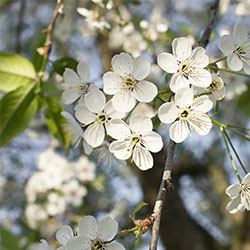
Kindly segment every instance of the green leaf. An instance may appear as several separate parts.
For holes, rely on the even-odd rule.
[[[19,244],[19,239],[10,232],[2,228],[0,230],[1,239],[0,237],[0,244],[3,248],[3,250],[18,250],[20,249]]]
[[[67,153],[70,143],[71,138],[67,132],[63,129],[63,124],[67,124],[67,120],[60,114],[63,110],[61,107],[58,103],[58,102],[50,98],[46,98],[44,99],[45,103],[45,110],[46,122],[48,127],[50,131],[59,141],[64,148],[65,153]]]
[[[138,211],[139,213],[139,211],[143,206],[147,206],[149,204],[147,203],[146,203],[143,201],[139,203],[136,207],[133,213],[135,215]]]
[[[8,143],[15,137],[21,133],[26,128],[33,117],[37,113],[39,106],[39,98],[36,94],[36,89],[37,85],[34,83],[19,88],[6,94],[0,102],[0,147]]]
[[[61,75],[63,75],[63,74],[65,70],[65,68],[69,68],[74,70],[75,71],[76,71],[78,63],[76,60],[68,57],[65,57],[61,58],[57,60],[53,63],[53,68],[55,72]]]
[[[36,78],[36,73],[34,67],[30,61],[23,57],[19,55],[15,54],[11,54],[3,52],[0,52],[0,90],[7,92],[12,91],[22,86],[32,85]]]

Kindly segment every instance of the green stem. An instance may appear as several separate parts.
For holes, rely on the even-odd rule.
[[[157,98],[164,103],[167,101],[165,100],[161,97],[160,96],[156,96],[156,98]]]
[[[117,239],[125,236],[138,230],[140,229],[138,228],[140,227],[136,226],[130,229],[122,230],[120,233],[116,234],[112,240],[105,242],[108,243],[109,243]]]
[[[242,162],[240,159],[240,158],[237,152],[236,151],[236,150],[231,141],[231,140],[228,135],[226,131],[226,129],[224,129],[224,133],[230,145],[234,152],[234,153],[236,156],[241,166],[245,173],[246,175],[247,173],[247,171]]]
[[[234,71],[233,71],[226,69],[221,68],[217,68],[213,66],[209,66],[210,68],[222,71],[234,74],[249,78],[250,78],[250,75],[249,75],[242,73]]]
[[[225,125],[211,118],[210,118],[212,122],[213,123],[219,127],[221,128],[225,126]]]
[[[167,90],[161,90],[163,91],[158,91],[158,95],[161,95],[169,93],[169,91]]]
[[[241,183],[241,177],[240,179],[239,173],[236,167],[232,156],[230,151],[229,146],[227,142],[226,136],[225,135],[225,131],[223,127],[221,127],[221,131],[224,141],[229,157],[231,161],[232,165],[237,177],[238,177],[238,178]]]
[[[223,57],[215,61],[208,64],[208,66],[211,65],[215,64],[226,59],[228,57],[226,56],[224,57]]]
[[[126,121],[130,116],[135,109],[139,103],[138,101],[137,101],[134,107],[128,114],[125,118],[124,120]]]
[[[249,141],[250,141],[250,136],[242,133],[230,127],[226,126],[225,126],[227,129],[236,134],[240,136]]]
[[[246,130],[250,131],[250,128],[240,127],[241,126],[231,125],[227,124],[226,127],[229,128],[238,128],[239,129]]]

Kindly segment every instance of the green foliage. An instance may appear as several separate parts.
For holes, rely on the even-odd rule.
[[[250,97],[249,99],[250,93],[250,86],[248,83],[247,88],[248,86],[248,90],[246,91],[238,98],[237,103],[239,107],[243,110],[244,110],[245,113],[248,117],[250,114]]]
[[[158,116],[156,116],[153,120],[153,129],[155,129],[159,127],[161,123],[161,122]]]
[[[0,237],[1,249],[3,250],[18,250],[20,249],[19,244],[19,239],[10,232],[2,228],[0,230],[1,239]],[[2,248],[3,246],[3,249]]]
[[[46,98],[44,99],[46,122],[48,127],[51,133],[58,139],[62,146],[64,146],[65,153],[67,153],[70,143],[71,138],[68,133],[64,130],[62,125],[68,122],[67,121],[61,114],[63,110],[59,104],[54,100],[50,98]]]
[[[53,70],[57,73],[61,75],[63,75],[63,74],[65,70],[65,68],[69,68],[74,70],[75,72],[78,64],[78,62],[77,61],[71,58],[67,57],[62,57],[64,58],[61,58],[57,60],[53,63]]]
[[[26,128],[33,117],[37,113],[39,106],[39,98],[36,94],[37,85],[33,81],[33,83],[26,86],[21,87],[15,90],[8,93],[1,99],[0,104],[0,147],[8,143],[15,137],[21,133]]]
[[[132,214],[129,215],[129,216],[134,222],[135,218],[136,213],[138,213],[143,206],[147,206],[149,204],[147,203],[146,203],[143,201],[139,203],[134,210]]]
[[[30,61],[29,61],[25,58],[19,55],[15,54],[11,54],[3,52],[0,52],[0,90],[7,92],[12,91],[18,88],[18,87],[32,85],[34,82],[36,78],[36,73],[34,67]]]

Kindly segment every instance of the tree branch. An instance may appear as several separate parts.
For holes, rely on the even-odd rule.
[[[214,4],[211,7],[210,19],[208,24],[202,35],[201,39],[199,41],[199,46],[206,48],[206,47],[209,42],[210,37],[213,27],[215,20],[216,14],[219,6],[220,0],[214,0]]]
[[[176,143],[170,139],[169,143],[167,147],[167,156],[165,166],[159,191],[158,192],[157,199],[155,203],[153,213],[151,216],[152,217],[154,221],[152,229],[152,237],[150,245],[150,250],[155,250],[157,249],[157,245],[159,234],[160,222],[161,218],[161,214],[164,200],[165,200],[166,191],[168,188],[172,190],[173,190],[173,187],[171,182],[171,178],[172,162],[173,160]]]

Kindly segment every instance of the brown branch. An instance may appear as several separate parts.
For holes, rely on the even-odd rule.
[[[155,203],[153,213],[151,216],[152,217],[154,221],[152,229],[152,237],[149,250],[155,250],[157,249],[157,245],[159,234],[160,223],[163,204],[165,197],[167,189],[173,190],[172,189],[173,187],[171,181],[171,175],[172,165],[174,154],[176,143],[170,139],[169,143],[167,147],[167,156],[165,166],[159,191],[158,192],[157,199]]]
[[[211,6],[210,19],[208,24],[202,35],[201,39],[199,41],[199,46],[206,48],[206,47],[209,42],[210,37],[213,27],[215,20],[216,14],[219,6],[220,0],[214,0],[214,4]]]

